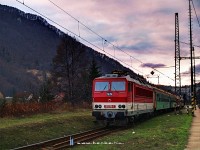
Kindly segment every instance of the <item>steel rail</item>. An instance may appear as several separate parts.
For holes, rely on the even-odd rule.
[[[13,150],[30,150],[41,149],[45,149],[58,150],[71,147],[83,142],[86,142],[94,139],[108,134],[115,131],[122,129],[123,128],[107,128],[103,127],[105,128],[100,128],[91,130],[78,133],[61,137],[37,143],[24,146],[12,149]],[[73,140],[73,143],[71,143],[71,140]]]

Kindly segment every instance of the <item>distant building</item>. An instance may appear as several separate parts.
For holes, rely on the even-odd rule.
[[[16,99],[24,101],[29,101],[33,99],[33,94],[29,92],[25,91],[23,92],[17,92],[14,96]]]

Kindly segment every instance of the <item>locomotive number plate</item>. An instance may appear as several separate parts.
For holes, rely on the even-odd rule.
[[[114,105],[104,105],[104,108],[116,108],[116,106]]]

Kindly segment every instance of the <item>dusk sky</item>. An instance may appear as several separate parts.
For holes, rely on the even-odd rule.
[[[153,83],[157,84],[158,82],[157,76],[159,76],[160,84],[170,85],[174,85],[174,81],[167,77],[174,79],[175,68],[171,66],[175,66],[174,57],[175,45],[174,41],[175,37],[175,14],[177,11],[179,15],[180,37],[180,41],[183,42],[189,43],[189,18],[188,16],[189,0],[50,0],[24,0],[25,4],[39,12],[69,30],[90,42],[100,48],[99,49],[77,37],[76,37],[79,41],[84,43],[88,46],[93,48],[97,51],[104,53],[103,50],[120,60],[121,60],[127,64],[122,64],[128,67],[137,73],[146,77],[153,77],[146,79]],[[200,27],[197,21],[195,13],[192,5],[193,25],[193,44],[199,46],[199,47],[195,47],[195,55],[200,56]],[[190,69],[190,60],[182,60],[181,63],[182,81],[182,85],[190,84],[190,74],[188,74]],[[15,7],[27,13],[35,13],[15,0],[0,0],[0,4]],[[180,43],[181,52],[181,56],[190,56],[190,50],[189,45]],[[200,22],[200,0],[193,0],[197,15]],[[200,82],[200,60],[196,60],[197,72],[197,81]],[[50,2],[52,2],[59,6],[68,13],[80,21],[80,23],[56,7]],[[152,70],[149,66],[154,67],[167,76],[165,76],[155,71],[155,75],[149,75]],[[64,32],[72,36],[75,36],[66,30],[47,20],[51,24],[59,28]],[[96,33],[101,36],[99,37],[83,26],[82,23]],[[122,52],[112,45],[116,46],[126,53]],[[105,40],[102,40],[102,36]],[[18,0],[22,2],[23,0]]]

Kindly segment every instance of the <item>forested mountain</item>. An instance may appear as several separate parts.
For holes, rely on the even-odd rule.
[[[99,53],[84,45],[80,43],[75,39],[63,33],[63,32],[51,25],[44,19],[39,16],[34,15],[25,13],[15,8],[2,5],[0,5],[0,92],[2,92],[7,96],[11,96],[17,92],[28,91],[34,93],[39,93],[40,86],[42,85],[46,76],[51,74],[53,67],[53,62],[56,58],[58,51],[57,51],[62,42],[63,38],[68,39],[75,42],[73,43],[78,47],[84,47],[83,55],[76,61],[83,62],[82,66],[78,66],[78,72],[84,74],[84,71],[88,71],[93,60],[97,63],[97,66],[99,66],[99,70],[102,74],[109,73],[114,69],[125,70],[129,71],[133,75],[137,76],[135,73],[124,67],[116,61],[104,55]],[[79,75],[80,78],[83,78],[83,76]]]

